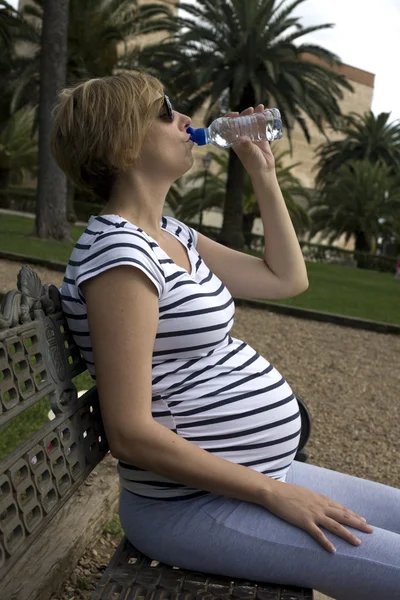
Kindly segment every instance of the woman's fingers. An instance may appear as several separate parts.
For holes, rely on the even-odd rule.
[[[357,523],[357,528],[361,529],[366,532],[372,532],[373,528],[367,522],[365,518],[335,501],[331,501],[330,508],[341,511],[343,519],[347,524],[351,519],[356,519]]]
[[[265,109],[263,104],[259,104],[254,110],[254,107],[249,107],[241,112],[230,112],[224,115],[225,117],[229,117],[246,116],[254,113],[255,112],[263,112]]]
[[[254,112],[254,108],[252,107],[250,107],[244,110],[240,113],[240,116],[246,116],[252,114]]]
[[[224,117],[230,117],[230,118],[239,116],[239,112],[230,112],[226,114],[225,113]]]
[[[322,531],[314,522],[310,522],[307,527],[303,527],[322,547],[326,550],[330,552],[336,552],[336,548],[328,539]]]
[[[363,520],[360,516],[345,509],[330,508],[330,510],[326,511],[326,515],[334,519],[340,523],[343,523],[364,532],[369,533],[373,533],[373,527]]]
[[[355,535],[334,518],[330,518],[327,516],[318,521],[318,525],[322,526],[330,531],[339,537],[343,538],[346,541],[356,546],[361,545],[361,540],[358,539],[356,535]]]

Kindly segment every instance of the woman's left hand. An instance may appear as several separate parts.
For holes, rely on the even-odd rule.
[[[262,172],[275,171],[275,160],[268,141],[253,142],[247,137],[241,137],[233,144],[232,148],[238,156],[250,176]],[[263,104],[259,104],[255,109],[251,107],[239,113],[235,112],[228,113],[224,116],[229,117],[247,116],[257,112],[263,112],[265,109]]]

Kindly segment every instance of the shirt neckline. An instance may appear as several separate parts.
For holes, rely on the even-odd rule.
[[[117,214],[111,213],[110,214],[98,215],[92,215],[89,219],[96,219],[96,217],[101,217],[105,218],[112,217],[116,217],[128,223],[138,230],[144,233],[165,255],[176,267],[183,270],[186,274],[192,278],[194,278],[196,271],[196,267],[193,260],[192,261],[191,248],[190,250],[174,232],[168,231],[166,227],[161,227],[161,229],[165,231],[169,234],[173,236],[181,245],[186,252],[191,268],[190,274],[185,268],[178,265],[173,260],[163,249],[156,240],[145,231],[127,219]],[[160,220],[160,225],[162,225],[163,218],[167,220],[168,225],[168,217],[163,216]]]

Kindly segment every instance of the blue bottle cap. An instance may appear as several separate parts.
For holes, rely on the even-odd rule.
[[[189,133],[193,142],[200,146],[205,145],[207,144],[205,130],[204,128],[193,129],[192,127],[188,127],[187,129],[187,133]]]

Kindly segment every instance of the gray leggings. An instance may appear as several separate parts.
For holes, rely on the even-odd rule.
[[[287,474],[286,482],[299,485],[332,498],[366,518],[368,523],[374,527],[373,533],[365,533],[348,526],[362,541],[361,546],[354,546],[321,526],[321,528],[338,550],[335,554],[327,552],[305,531],[279,518],[258,505],[214,494],[182,501],[168,501],[145,499],[122,489],[120,504],[120,520],[127,537],[135,547],[153,559],[175,566],[192,570],[252,580],[308,587],[339,600],[400,600],[400,489],[333,471],[310,464],[294,461]]]

